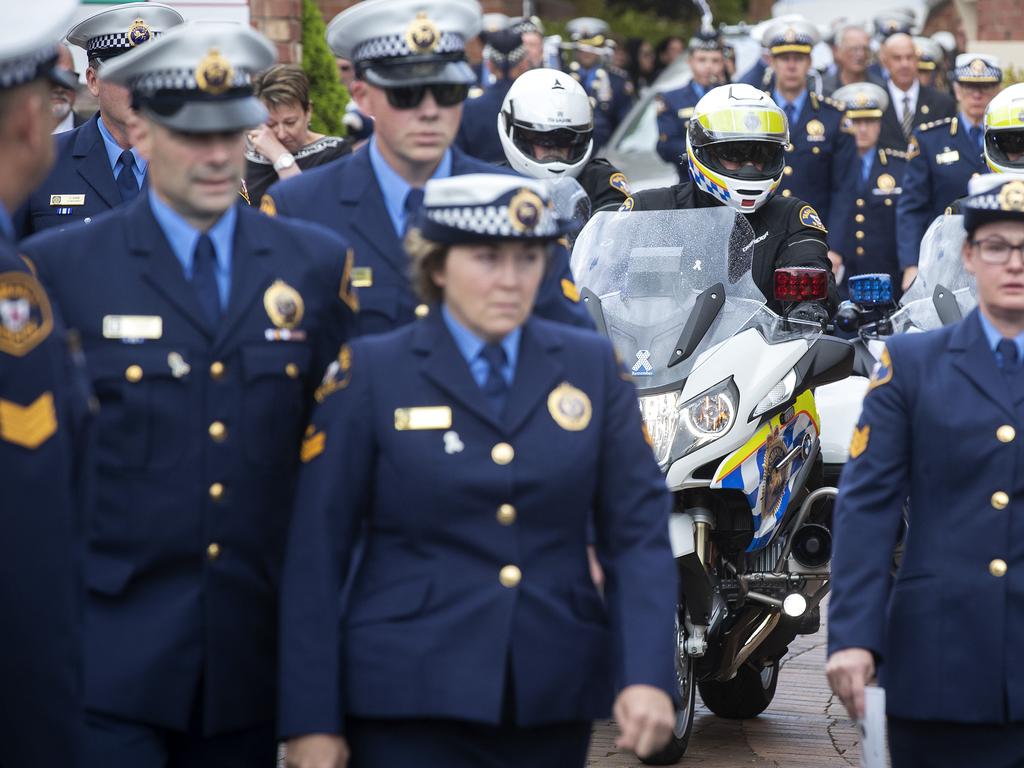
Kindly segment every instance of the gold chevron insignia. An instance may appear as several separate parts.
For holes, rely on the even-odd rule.
[[[51,392],[46,392],[29,405],[23,406],[8,400],[0,399],[0,439],[30,449],[36,449],[56,432],[58,424],[53,396]]]

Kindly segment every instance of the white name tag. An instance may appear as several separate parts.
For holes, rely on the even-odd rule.
[[[433,407],[416,407],[395,409],[394,416],[395,429],[399,431],[412,430],[426,430],[449,429],[452,423],[452,415],[451,408],[447,406],[435,406]]]
[[[162,318],[157,316],[107,315],[103,319],[102,329],[103,337],[110,339],[158,339],[162,337]]]
[[[85,194],[57,194],[50,196],[50,206],[81,206],[85,204]]]

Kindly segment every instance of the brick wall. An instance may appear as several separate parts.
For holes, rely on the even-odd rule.
[[[277,46],[279,62],[297,62],[301,60],[301,0],[250,0],[250,16],[253,27],[268,37]]]
[[[976,39],[983,41],[1019,41],[1024,40],[1024,2],[1020,0],[977,0],[977,32]]]

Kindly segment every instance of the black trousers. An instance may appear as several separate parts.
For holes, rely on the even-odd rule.
[[[998,724],[976,724],[910,720],[888,717],[888,733],[892,768],[1024,768],[1024,723]]]

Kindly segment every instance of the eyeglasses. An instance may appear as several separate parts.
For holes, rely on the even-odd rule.
[[[428,90],[432,93],[434,100],[439,107],[453,107],[465,101],[468,95],[469,85],[445,83],[409,86],[389,87],[384,89],[387,96],[388,103],[395,109],[404,110],[414,109],[420,105]]]
[[[1004,265],[1009,262],[1011,253],[1016,251],[1024,265],[1024,243],[1013,245],[1000,238],[987,238],[983,240],[971,240],[971,245],[977,248],[980,258],[984,262],[995,265]]]

